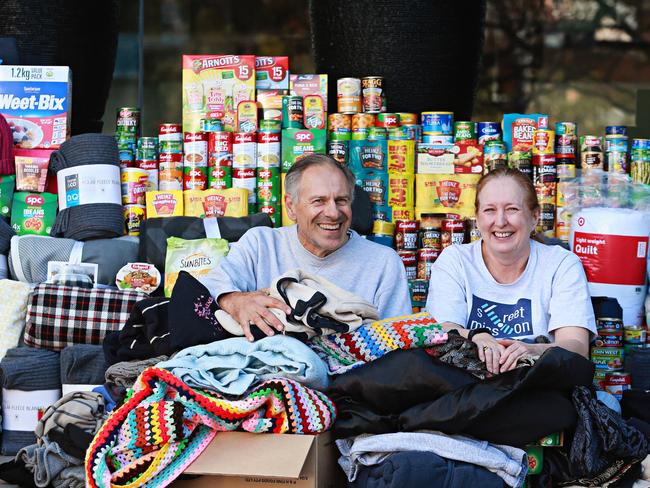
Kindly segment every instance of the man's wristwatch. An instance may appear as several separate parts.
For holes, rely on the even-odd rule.
[[[467,339],[471,341],[475,335],[483,333],[487,333],[491,335],[492,333],[491,329],[486,327],[481,327],[483,328],[478,328],[470,330]]]

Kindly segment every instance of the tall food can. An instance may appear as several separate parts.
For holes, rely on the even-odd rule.
[[[256,167],[257,159],[257,135],[254,133],[234,133],[233,144],[233,169],[253,169]]]
[[[208,165],[210,168],[217,167],[232,167],[232,161],[233,157],[232,152],[232,133],[224,131],[217,131],[208,133]]]
[[[215,166],[209,168],[208,175],[208,188],[213,189],[225,189],[232,188],[232,175],[233,169],[229,166]]]
[[[143,170],[147,173],[147,180],[146,191],[157,191],[159,183],[158,179],[159,175],[159,164],[157,159],[152,160],[136,160],[136,167]]]
[[[488,122],[478,122],[477,126],[478,144],[484,144],[490,140],[502,140],[502,134],[501,127],[500,123],[496,122],[486,121]]]
[[[303,97],[299,96],[284,96],[282,99],[282,128],[303,128],[304,110]]]
[[[116,124],[116,138],[120,146],[128,146],[133,150],[135,149],[137,140],[140,136],[140,109],[136,107],[122,107],[117,109]]]
[[[633,181],[647,185],[650,184],[650,139],[633,139],[630,159],[631,163],[631,170],[630,175]]]
[[[183,189],[187,190],[205,190],[207,186],[208,150],[208,137],[206,133],[202,132],[184,133],[184,159],[183,163],[184,183]]]
[[[361,80],[357,78],[342,78],[337,80],[337,90],[338,112],[345,114],[354,114],[362,111],[361,88]]]
[[[159,167],[158,182],[159,190],[169,191],[172,190],[183,190],[183,153],[161,153],[159,156]]]
[[[386,105],[383,103],[384,95],[384,78],[379,76],[370,76],[362,78],[363,112],[370,113],[378,113],[383,111],[382,108]]]
[[[122,204],[125,205],[143,205],[146,203],[145,198],[147,187],[147,172],[138,168],[126,168],[121,170],[121,182]]]
[[[258,132],[257,155],[257,168],[267,168],[271,167],[276,168],[280,168],[281,156],[281,134],[278,132]]]
[[[258,167],[256,171],[256,198],[258,205],[269,204],[277,205],[281,203],[280,171],[279,167]]]
[[[589,171],[595,169],[604,170],[604,155],[601,137],[590,135],[581,136],[581,167],[583,171]]]
[[[249,206],[253,206],[257,203],[256,196],[256,168],[233,168],[232,187],[235,188],[245,188],[248,192],[248,200]]]
[[[181,124],[169,123],[164,123],[159,126],[158,140],[159,148],[158,146],[159,153],[182,153],[183,149],[183,133]]]
[[[458,244],[463,244],[465,237],[465,225],[463,220],[459,219],[443,219],[441,223],[441,245],[443,249],[451,245]]]

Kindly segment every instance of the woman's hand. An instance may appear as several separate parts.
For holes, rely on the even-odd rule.
[[[539,344],[530,344],[519,341],[507,339],[498,341],[501,345],[505,346],[505,350],[500,359],[500,372],[503,372],[511,370],[515,368],[518,360],[522,357],[528,355],[534,355],[539,354]]]
[[[485,362],[487,370],[491,373],[496,374],[500,373],[500,359],[506,348],[494,339],[488,332],[474,335],[472,341],[477,345],[479,358],[481,361]]]

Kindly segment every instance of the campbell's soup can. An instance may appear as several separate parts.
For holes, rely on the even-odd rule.
[[[232,133],[224,131],[216,131],[208,133],[208,159],[209,167],[222,166],[232,167],[232,150]]]
[[[257,155],[257,168],[279,168],[281,161],[281,134],[276,132],[258,132]]]
[[[183,153],[161,153],[159,156],[159,161],[158,184],[159,190],[169,191],[172,190],[183,190]]]
[[[259,203],[257,208],[258,212],[267,214],[273,223],[273,227],[281,227],[282,221],[282,211],[280,203],[275,204],[267,202],[263,203]]]
[[[159,125],[158,142],[158,146],[159,153],[183,153],[183,133],[181,124],[170,124],[168,123]]]
[[[121,170],[121,181],[122,203],[124,205],[130,204],[145,205],[145,199],[147,188],[147,172],[138,168],[126,168]]]
[[[190,133],[186,132],[184,135],[184,166],[193,167],[207,167],[208,163],[208,135],[203,132]]]
[[[478,144],[484,144],[490,140],[501,140],[502,136],[501,125],[497,122],[486,121],[482,122],[478,122],[477,126]]]
[[[257,135],[254,133],[243,133],[239,132],[234,134],[233,139],[233,169],[252,169],[256,168],[257,156]]]
[[[399,127],[400,123],[399,115],[395,113],[381,113],[377,115],[377,119],[376,126],[378,127],[382,127],[386,129],[394,128],[395,127]]]
[[[363,130],[376,126],[376,117],[374,114],[366,113],[358,113],[351,116],[351,127],[353,132],[357,132]]]
[[[620,401],[622,398],[624,391],[631,389],[632,381],[630,373],[624,372],[612,372],[606,374],[604,384],[605,390],[614,396]]]
[[[280,169],[279,167],[258,167],[256,171],[257,172],[256,193],[256,197],[258,205],[266,203],[275,204],[273,205],[281,204]]]
[[[146,205],[129,204],[125,204],[123,210],[126,232],[130,236],[139,236],[142,222],[146,219]]]
[[[432,135],[440,135],[453,136],[454,123],[453,120],[453,112],[446,112],[432,111],[430,112],[422,112],[421,117],[422,133]]]
[[[337,113],[332,113],[328,115],[328,131],[332,132],[337,131],[345,131],[349,132],[352,128],[352,120],[351,115],[347,114]]]
[[[470,243],[475,242],[481,239],[481,234],[477,224],[477,219],[474,217],[465,220],[465,230],[466,234],[465,241]]]
[[[143,170],[147,172],[147,180],[146,191],[158,191],[158,181],[159,173],[158,160],[156,159],[154,160],[140,160],[136,161],[136,167]]]
[[[395,245],[397,250],[411,251],[415,251],[417,248],[418,241],[419,221],[415,220],[400,220],[395,222]]]
[[[363,111],[367,113],[378,113],[383,111],[384,103],[383,104],[384,94],[384,78],[379,76],[368,76],[361,79],[362,92]]]
[[[361,80],[357,78],[342,78],[337,80],[337,93],[338,111],[339,113],[350,114],[362,112],[361,85]]]
[[[454,244],[463,244],[465,236],[465,228],[464,221],[460,219],[443,219],[441,223],[441,245],[443,249]]]
[[[417,279],[417,261],[416,252],[414,251],[398,250],[397,252],[401,259],[406,271],[406,276],[407,280],[413,280]]]
[[[435,262],[439,255],[440,250],[433,248],[422,248],[417,251],[417,279],[424,280],[429,280],[431,272],[431,267]]]
[[[556,181],[557,173],[555,155],[553,154],[538,154],[532,156],[533,182],[534,184],[543,183],[552,183]]]
[[[208,168],[208,189],[225,189],[232,188],[232,167],[224,166],[217,166]]]
[[[250,206],[256,204],[256,168],[233,168],[232,183],[232,188],[243,188],[249,191],[248,201]]]

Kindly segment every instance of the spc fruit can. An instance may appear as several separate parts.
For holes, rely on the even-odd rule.
[[[425,280],[429,280],[431,272],[431,268],[435,262],[438,257],[440,252],[439,249],[431,248],[422,248],[417,251],[417,279]]]
[[[454,244],[463,244],[465,236],[465,228],[464,221],[460,219],[443,219],[441,222],[441,245],[443,249]]]
[[[233,140],[233,169],[253,169],[256,167],[257,157],[257,139],[256,134],[250,133],[234,133]]]
[[[342,78],[337,80],[337,93],[338,113],[350,114],[362,112],[361,85],[361,80],[357,78]]]
[[[496,122],[486,121],[488,122],[478,122],[477,126],[478,144],[484,144],[490,140],[501,140],[502,135],[500,123]]]
[[[468,121],[456,121],[454,124],[454,142],[465,141],[477,141],[476,125],[474,122]]]
[[[208,162],[209,167],[216,167],[220,166],[225,167],[232,167],[232,133],[224,131],[216,131],[208,133]]]
[[[395,223],[395,244],[397,250],[410,251],[414,251],[417,249],[418,239],[419,221],[415,220],[400,220]]]
[[[256,171],[257,175],[256,184],[256,199],[259,206],[264,203],[277,204],[281,204],[281,199],[280,176],[280,171],[279,167],[258,167]]]
[[[605,390],[617,398],[617,400],[621,401],[625,390],[631,390],[632,380],[630,373],[624,372],[613,372],[606,374],[604,384]]]
[[[407,280],[413,280],[417,279],[417,259],[415,251],[399,250],[397,252],[400,257],[405,268]]]
[[[146,205],[130,204],[124,205],[123,213],[125,224],[126,233],[130,236],[139,236],[142,222],[146,219]]]
[[[395,113],[381,113],[377,115],[376,122],[377,127],[382,127],[387,129],[400,126],[400,122],[399,115]]]
[[[378,113],[383,111],[384,104],[383,101],[385,95],[384,92],[384,78],[379,76],[368,76],[361,79],[362,93],[362,100],[363,112],[370,113]]]
[[[282,128],[303,128],[304,110],[303,97],[299,96],[284,96],[282,99]]]
[[[216,166],[208,168],[208,189],[225,189],[232,188],[232,167],[226,166]]]
[[[453,112],[443,112],[434,111],[430,112],[422,112],[421,116],[422,132],[423,134],[438,135],[453,135],[453,130],[454,126],[453,119]]]
[[[358,113],[351,116],[351,122],[352,132],[366,129],[376,126],[376,117],[374,114],[362,113]]]
[[[121,170],[121,181],[122,203],[124,205],[130,204],[145,205],[145,198],[147,186],[147,172],[138,168],[126,168]]]
[[[182,153],[161,153],[159,156],[159,167],[158,182],[159,190],[163,190],[167,191],[174,190],[183,190],[183,157]]]
[[[243,188],[248,190],[248,199],[249,205],[256,205],[256,172],[255,168],[233,168],[232,183],[232,188]]]
[[[281,134],[276,132],[258,132],[257,153],[257,168],[266,167],[280,168],[281,160]]]
[[[328,131],[332,132],[337,131],[345,131],[350,132],[352,129],[352,119],[351,115],[347,114],[337,113],[332,113],[328,115]],[[373,121],[374,123],[374,116]]]

